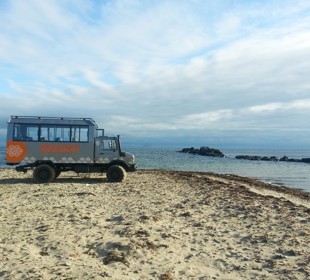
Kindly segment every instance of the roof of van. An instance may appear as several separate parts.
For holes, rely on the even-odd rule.
[[[96,126],[97,128],[97,125],[93,119],[91,118],[82,118],[62,117],[53,117],[33,116],[11,116],[8,122],[11,123],[17,123],[36,124],[40,124],[61,125],[85,125]]]

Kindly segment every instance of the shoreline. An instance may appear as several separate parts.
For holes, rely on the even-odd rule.
[[[306,199],[310,199],[310,192],[307,191],[301,188],[293,187],[286,185],[264,182],[264,181],[257,178],[250,177],[233,174],[224,174],[212,172],[202,171],[193,171],[181,170],[159,169],[154,169],[138,168],[137,171],[148,172],[156,172],[187,173],[191,173],[195,174],[195,173],[203,175],[208,175],[220,178],[225,178],[228,180],[236,180],[245,183],[249,183],[253,185],[258,186],[278,192],[289,194],[302,198]],[[15,166],[6,166],[4,167],[0,167],[0,171],[8,169],[9,170],[13,170],[17,173],[22,173],[15,171]],[[93,173],[99,176],[101,176],[100,173]],[[83,177],[83,173],[79,176]],[[73,171],[71,174],[75,174]]]
[[[263,182],[258,179],[247,177],[231,174],[222,174],[210,172],[184,171],[172,171],[166,170],[148,169],[144,169],[141,171],[148,172],[156,172],[158,171],[169,174],[179,174],[185,176],[195,176],[195,174],[199,176],[206,176],[213,179],[215,181],[221,182],[227,185],[238,185],[242,188],[246,188],[250,191],[259,194],[263,196],[272,196],[276,198],[281,198],[286,199],[294,203],[302,205],[306,207],[310,208],[310,192],[307,192],[302,189],[292,188],[288,186],[277,185]]]
[[[146,172],[150,171],[151,172],[155,172],[160,171],[158,172],[184,173],[204,175],[209,176],[213,176],[216,178],[222,178],[228,180],[233,180],[237,181],[241,183],[247,183],[251,185],[264,188],[278,192],[294,195],[303,198],[307,200],[310,200],[310,192],[307,192],[307,191],[300,188],[296,188],[284,185],[280,185],[264,182],[263,181],[256,178],[247,177],[234,174],[222,174],[213,172],[193,171],[168,170],[164,169],[138,169],[138,170]]]
[[[61,174],[54,182],[46,184],[32,184],[31,172],[25,174],[17,172],[13,169],[3,168],[0,172],[1,227],[0,232],[0,276],[4,279],[27,278],[40,279],[220,279],[307,279],[310,275],[310,194],[284,187],[267,184],[254,179],[232,175],[198,172],[155,170],[140,170],[129,174],[123,183],[108,183],[104,175],[94,174],[79,176],[70,172]]]

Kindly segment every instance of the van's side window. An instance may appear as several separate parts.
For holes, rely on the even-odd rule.
[[[47,142],[45,141],[54,142],[89,142],[89,126],[77,126],[71,125],[73,126],[57,125],[44,125],[22,124],[14,124],[13,140],[18,141],[34,141]]]
[[[28,125],[27,128],[27,135],[28,141],[38,141],[39,131],[39,127],[35,125]]]
[[[115,140],[105,139],[106,140],[102,140],[102,149],[105,150],[115,150],[116,148],[116,144]]]
[[[72,126],[71,129],[71,142],[88,142],[88,127],[76,126]]]
[[[39,126],[35,125],[19,124],[15,124],[14,127],[14,132],[13,139],[17,141],[38,141],[39,131]]]
[[[89,140],[89,131],[88,127],[80,127],[80,141],[83,142],[88,142]]]
[[[40,132],[40,141],[55,141],[56,126],[43,126],[42,124]]]

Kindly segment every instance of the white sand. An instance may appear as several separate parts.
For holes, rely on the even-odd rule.
[[[109,183],[99,174],[94,174],[87,178],[79,177],[72,173],[64,173],[55,182],[48,184],[32,184],[31,174],[21,174],[9,169],[0,169],[1,226],[0,231],[0,279],[309,279],[310,271],[310,206],[308,195],[277,188],[248,179],[243,179],[236,176],[221,176],[213,174],[182,172],[152,171],[139,171],[129,174],[124,183]]]

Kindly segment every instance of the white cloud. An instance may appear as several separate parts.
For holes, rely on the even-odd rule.
[[[290,102],[284,103],[270,103],[262,105],[253,106],[247,109],[250,112],[258,113],[262,113],[280,111],[298,110],[301,109],[310,109],[310,99],[304,99],[300,100],[294,100]]]
[[[257,113],[266,112],[272,112],[280,109],[284,106],[279,103],[270,103],[268,104],[261,105],[250,107],[248,110],[251,112]]]
[[[182,128],[201,129],[210,128],[210,126],[215,127],[220,123],[226,122],[226,121],[231,119],[232,117],[232,110],[224,109],[223,110],[213,111],[204,113],[187,115],[181,118],[178,122],[179,126]]]

